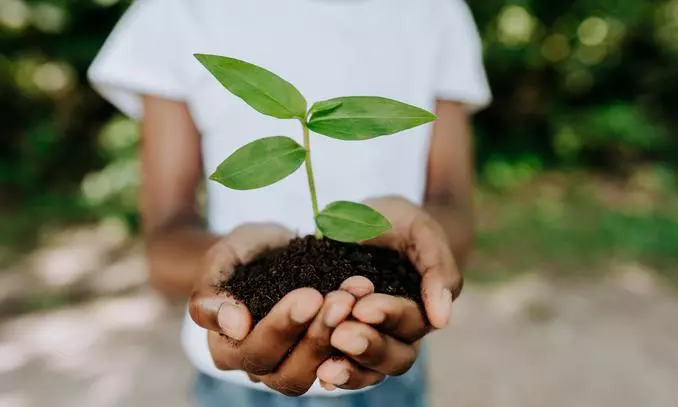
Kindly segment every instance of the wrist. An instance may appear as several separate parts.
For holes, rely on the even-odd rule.
[[[454,256],[456,265],[460,272],[464,270],[471,252],[475,233],[475,228],[473,212],[470,206],[457,204],[452,201],[436,201],[427,202],[424,206],[424,211],[440,226],[442,231],[446,238],[446,242]]]

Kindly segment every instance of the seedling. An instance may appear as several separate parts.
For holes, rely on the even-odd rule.
[[[283,136],[268,137],[256,140],[240,148],[222,162],[209,178],[232,189],[246,190],[264,187],[278,182],[296,171],[304,163],[311,198],[317,238],[327,237],[342,242],[356,242],[372,239],[389,230],[392,226],[385,217],[367,205],[346,201],[333,202],[319,212],[313,172],[309,131],[340,140],[364,140],[392,134],[436,120],[435,115],[423,109],[383,97],[359,96],[340,97],[317,102],[307,109],[307,102],[301,93],[290,83],[268,70],[240,60],[216,55],[196,54],[195,56],[224,87],[260,113],[281,119],[294,119],[300,121],[303,137],[303,146],[291,138]]]

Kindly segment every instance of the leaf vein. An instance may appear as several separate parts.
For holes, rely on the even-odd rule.
[[[335,214],[328,213],[324,213],[319,216],[324,216],[326,217],[349,221],[354,223],[363,225],[374,228],[377,228],[381,226],[379,223],[368,223],[359,221],[349,217],[339,216]]]
[[[249,81],[247,75],[242,74],[238,69],[232,71],[243,81],[253,88],[257,89],[269,99],[277,104],[284,110],[288,112],[289,114],[294,115],[295,113],[290,110],[284,103],[278,100],[273,96],[267,92],[265,88],[261,88]]]
[[[315,123],[324,121],[341,120],[354,119],[371,120],[378,119],[401,120],[426,119],[428,119],[428,116],[341,116],[335,115],[331,117],[330,116],[318,118],[311,118],[310,123]]]
[[[255,162],[253,165],[242,168],[229,173],[229,178],[234,178],[238,175],[246,171],[251,170],[256,167],[261,166],[273,161],[278,161],[286,156],[294,154],[300,151],[305,151],[303,148],[299,147],[292,150],[279,155],[271,156],[265,158],[265,159]]]

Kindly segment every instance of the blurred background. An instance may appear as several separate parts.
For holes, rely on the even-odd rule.
[[[678,148],[678,0],[470,0],[484,43],[487,68],[495,98],[494,106],[475,117],[479,180],[477,192],[479,234],[474,262],[467,274],[471,283],[455,310],[454,327],[433,337],[433,350],[440,349],[432,365],[433,397],[436,406],[675,406],[678,399]],[[144,287],[144,260],[136,235],[138,227],[136,204],[138,131],[135,123],[121,116],[90,89],[85,78],[86,69],[129,0],[0,0],[0,387],[0,407],[67,406],[187,406],[191,370],[178,347],[181,304],[169,304]]]

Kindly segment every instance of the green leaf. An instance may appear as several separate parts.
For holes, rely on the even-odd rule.
[[[326,236],[334,240],[345,242],[355,242],[367,240],[377,237],[390,229],[392,224],[381,214],[368,206],[362,204],[346,201],[338,201],[330,204],[316,216],[316,224],[319,230]]]
[[[321,101],[315,102],[312,106],[309,111],[309,115],[317,114],[323,112],[328,112],[338,107],[342,104],[342,101],[337,99],[333,99],[331,100]]]
[[[260,188],[278,182],[296,171],[306,159],[306,150],[294,140],[283,136],[273,136],[254,141],[240,148],[220,164],[216,170],[209,178],[229,188],[239,190],[246,190]]]
[[[300,92],[290,83],[268,70],[240,60],[216,55],[195,54],[195,56],[225,88],[248,104],[260,113],[282,119],[305,118],[307,104]]]
[[[345,140],[363,140],[395,133],[436,120],[435,115],[423,109],[390,99],[380,97],[355,96],[337,98],[319,102],[327,105],[331,103],[342,102],[333,109],[314,111],[309,119],[308,126],[314,132],[334,138]]]

